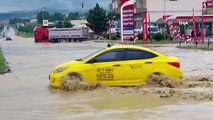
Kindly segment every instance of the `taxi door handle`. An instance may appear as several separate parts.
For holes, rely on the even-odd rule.
[[[145,64],[152,64],[154,62],[145,62]]]
[[[113,65],[113,67],[119,67],[120,65],[121,64],[117,64]]]

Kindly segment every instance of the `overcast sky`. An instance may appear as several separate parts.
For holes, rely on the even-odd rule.
[[[82,1],[84,1],[84,6],[86,10],[87,10],[94,7],[96,3],[99,3],[100,6],[104,8],[108,8],[108,5],[111,0],[4,0],[0,0],[0,13],[2,13],[14,11],[31,10],[38,9],[43,7],[52,8],[62,9],[75,10],[81,10],[81,5]]]

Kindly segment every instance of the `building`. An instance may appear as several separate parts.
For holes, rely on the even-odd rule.
[[[136,28],[140,28],[141,27],[142,19],[142,14],[145,10],[146,11],[149,13],[151,22],[154,23],[158,22],[159,19],[163,18],[164,15],[168,15],[183,16],[187,16],[192,15],[192,10],[194,7],[195,13],[195,15],[201,15],[202,7],[202,2],[204,2],[207,0],[135,0],[135,16]],[[120,13],[120,0],[112,0],[112,1],[109,6],[111,10],[116,12],[119,13]],[[194,4],[191,4],[192,3]]]
[[[71,23],[72,24],[75,26],[73,27],[86,27],[87,22],[88,24],[87,20],[72,20],[70,21]]]
[[[163,23],[166,21],[162,18],[165,16],[192,16],[193,14],[192,10],[194,9],[194,15],[197,16],[201,16],[202,14],[202,3],[208,1],[212,1],[210,0],[135,0],[135,28],[137,29],[141,29],[142,23],[142,16],[143,12],[147,11],[150,19],[151,25],[156,25],[160,27],[161,28],[163,28],[165,26],[161,23]],[[111,10],[114,11],[118,13],[120,13],[120,0],[112,0],[112,1],[109,5]],[[204,21],[206,26],[208,27],[206,31],[205,29],[207,35],[212,35],[213,33],[213,19],[209,19]],[[200,20],[196,20],[197,24],[196,25],[199,30],[201,27]],[[190,25],[192,21],[188,19],[182,20],[184,21],[188,21],[188,22]],[[205,13],[210,13],[212,12],[207,12],[205,9]],[[210,8],[209,11],[211,10]]]
[[[166,16],[170,15],[179,16],[192,16],[192,10],[193,8],[195,12],[195,16],[201,16],[202,14],[202,2],[204,2],[207,0],[148,0],[147,5],[146,3],[147,10],[150,15],[150,16],[152,22],[156,22],[160,19],[158,18],[162,18],[162,16],[166,15]]]
[[[87,20],[83,20],[85,19],[81,20],[70,20],[71,24],[75,25],[72,27],[87,27],[86,23],[87,24],[88,23]],[[93,31],[90,29],[89,28],[90,38],[94,38],[94,31]]]
[[[30,19],[30,23],[32,24],[36,24],[37,23],[37,19]]]

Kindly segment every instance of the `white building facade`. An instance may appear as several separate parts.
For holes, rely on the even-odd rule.
[[[150,14],[151,22],[156,22],[165,15],[182,16],[192,16],[193,14],[192,9],[194,9],[195,16],[201,16],[202,14],[202,3],[206,1],[207,0],[146,0],[147,13],[148,12]]]

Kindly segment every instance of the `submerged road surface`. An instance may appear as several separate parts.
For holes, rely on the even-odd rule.
[[[212,120],[213,102],[196,102],[187,100],[187,101],[171,98],[167,99],[163,99],[153,96],[147,96],[136,94],[111,94],[103,93],[101,90],[72,92],[66,92],[55,89],[50,89],[49,86],[48,75],[53,67],[59,64],[82,57],[99,49],[106,47],[106,44],[99,44],[90,42],[76,43],[64,43],[54,44],[46,43],[36,44],[33,42],[33,38],[21,38],[13,35],[15,31],[11,30],[9,31],[13,36],[13,41],[5,41],[4,39],[0,39],[0,44],[7,60],[13,72],[4,75],[0,75],[0,120],[38,120],[42,119],[47,120],[107,120],[140,120],[142,119],[151,120],[155,119],[160,120],[187,120],[192,119],[201,120]],[[157,50],[169,55],[180,57],[183,71],[186,76],[203,75],[213,75],[212,52],[195,50],[181,50],[174,47],[174,45],[163,45],[166,47],[153,47],[153,49]]]

